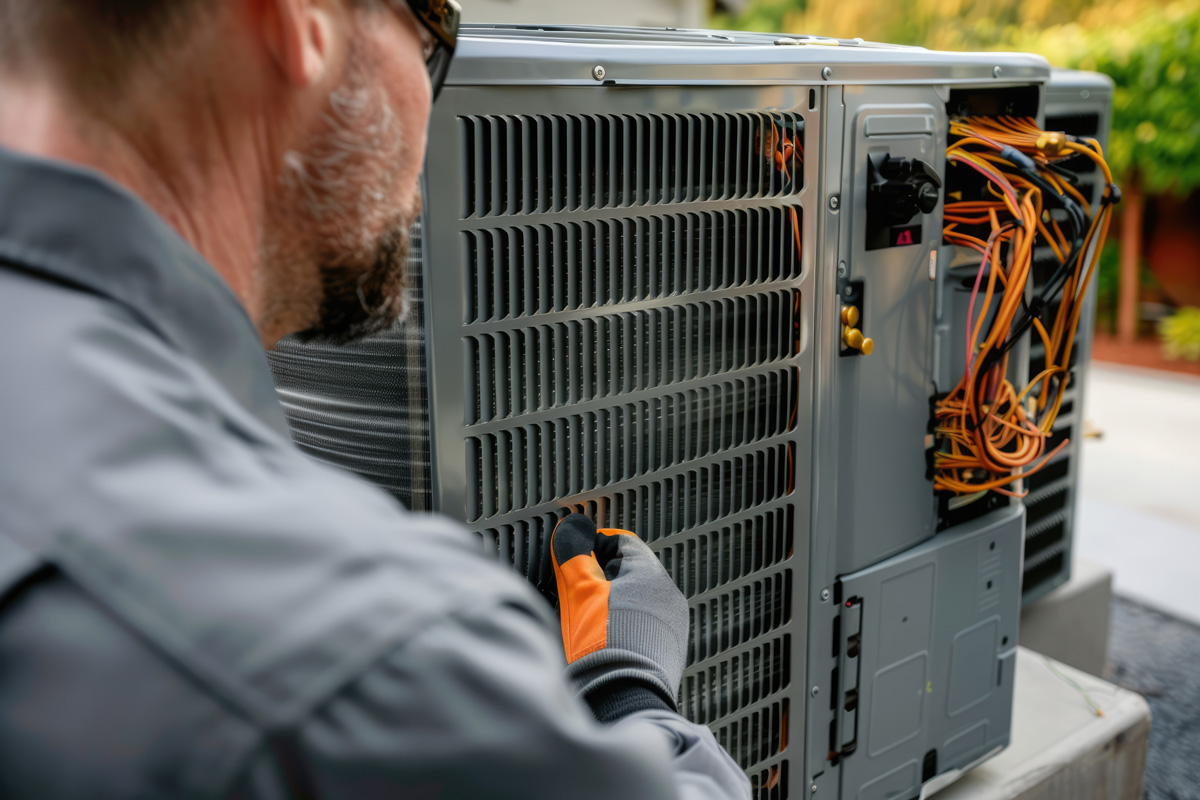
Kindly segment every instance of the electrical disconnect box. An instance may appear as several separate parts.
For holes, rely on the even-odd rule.
[[[1022,576],[1049,587],[1067,568],[1077,452],[1053,440],[1076,435],[1091,309],[1085,302],[1069,381],[1058,338],[1030,347],[1031,331],[1052,327],[1038,291],[1089,257],[1069,218],[1057,223],[1071,252],[1031,250],[1032,276],[1014,308],[1013,332],[990,357],[967,337],[1007,313],[979,285],[1016,280],[1026,227],[1004,220],[1006,178],[972,180],[965,167],[1010,172],[1021,204],[1069,182],[1098,204],[1106,185],[1085,153],[1038,180],[1019,152],[971,154],[957,124],[1035,126],[1074,134],[1027,145],[1030,152],[1105,134],[1112,88],[1099,76],[1054,73],[1034,55],[942,53],[814,37],[644,29],[466,26],[449,79],[431,119],[423,214],[411,260],[413,313],[393,332],[345,348],[285,341],[270,357],[296,439],[311,455],[372,479],[413,509],[447,513],[476,530],[483,550],[542,584],[544,537],[563,514],[579,509],[606,526],[633,529],[651,544],[689,600],[693,630],[679,709],[711,729],[750,775],[757,798],[911,798],[997,752],[1008,743]],[[987,419],[952,432],[956,381],[979,391],[1004,443],[1015,426],[1038,457],[1005,477],[1008,495],[985,489],[987,475],[954,460]],[[989,226],[998,270],[954,239],[954,224]],[[1021,385],[1048,368],[1041,384],[1000,412],[1005,375]],[[1046,401],[1033,399],[1043,388],[1059,418],[1049,434],[1033,432]],[[1044,219],[1062,215],[1047,198]]]

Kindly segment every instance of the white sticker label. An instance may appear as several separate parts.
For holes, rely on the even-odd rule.
[[[931,250],[929,258],[929,278],[931,281],[936,280],[937,270],[937,249]]]

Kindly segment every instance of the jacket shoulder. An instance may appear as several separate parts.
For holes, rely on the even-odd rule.
[[[523,580],[482,556],[476,537],[446,518],[408,513],[387,494],[350,475],[313,461],[239,402],[212,374],[145,327],[125,309],[96,296],[6,276],[3,308],[15,313],[3,326],[30,324],[32,337],[24,348],[10,336],[0,347],[0,364],[12,367],[23,379],[0,390],[0,428],[7,452],[0,469],[0,524],[186,670],[264,726],[288,725],[413,632],[469,603],[516,604],[545,619],[545,605]]]

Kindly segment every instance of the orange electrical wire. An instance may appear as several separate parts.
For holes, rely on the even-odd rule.
[[[1061,133],[1041,131],[1030,118],[1007,117],[954,119],[950,132],[956,138],[947,149],[947,162],[982,175],[986,193],[997,199],[948,202],[943,210],[945,242],[977,251],[982,257],[975,293],[987,271],[982,303],[968,333],[967,367],[957,385],[935,404],[935,431],[940,443],[934,455],[935,489],[962,495],[992,491],[1016,497],[1025,494],[1006,487],[1046,466],[1068,443],[1065,439],[1047,453],[1047,443],[1068,383],[1070,358],[1084,300],[1108,231],[1116,190],[1099,144],[1094,140],[1078,141]],[[1061,297],[1049,327],[1034,315],[1031,326],[1045,349],[1045,367],[1018,392],[1008,379],[1008,342],[1025,303],[1032,276],[1033,249],[1039,242],[1048,244],[1060,267],[1073,255],[1073,243],[1045,208],[1048,191],[1057,203],[1074,203],[1091,219],[1071,271],[1062,280]],[[1056,162],[1081,154],[1093,160],[1106,177],[1104,200],[1095,215],[1079,190],[1053,169]]]

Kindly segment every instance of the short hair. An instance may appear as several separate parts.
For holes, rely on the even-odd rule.
[[[213,0],[0,0],[0,70],[20,76],[31,70],[48,73],[79,93],[81,100],[119,88],[131,69],[146,67],[163,54],[171,44],[183,40],[197,20],[197,12]]]

